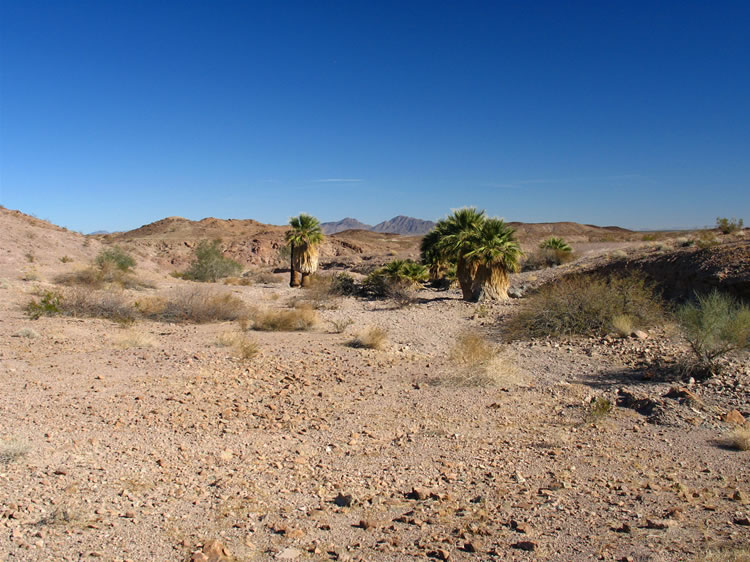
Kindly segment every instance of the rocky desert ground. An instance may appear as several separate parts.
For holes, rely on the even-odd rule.
[[[727,446],[727,435],[750,414],[750,364],[744,355],[728,360],[724,374],[700,383],[662,376],[659,367],[687,353],[685,341],[670,323],[633,335],[504,341],[504,327],[528,297],[497,303],[467,304],[456,290],[420,289],[412,306],[401,308],[386,300],[333,296],[315,301],[318,322],[307,332],[247,331],[239,322],[168,322],[139,318],[132,322],[60,315],[31,319],[24,309],[31,299],[58,287],[57,276],[87,268],[101,250],[115,241],[134,253],[137,275],[146,286],[116,290],[134,303],[195,288],[226,292],[255,309],[286,310],[307,291],[289,288],[284,274],[268,275],[247,285],[200,284],[170,277],[169,272],[186,264],[196,239],[210,236],[199,229],[210,225],[247,269],[275,267],[283,228],[236,220],[234,227],[169,219],[130,233],[86,237],[14,211],[1,209],[0,224],[0,560],[360,560],[747,560],[750,537],[750,453]],[[736,237],[706,250],[679,247],[674,238],[647,241],[632,233],[588,231],[578,224],[575,262],[555,268],[513,275],[512,285],[521,294],[570,272],[610,267],[641,268],[673,280],[672,291],[715,285],[746,295],[750,264],[748,238]],[[331,237],[323,252],[323,268],[361,271],[392,256],[415,256],[419,239],[351,230]],[[455,345],[468,334],[481,337],[496,352],[480,375],[455,361]],[[382,350],[350,347],[352,337],[372,326],[388,334]],[[605,400],[614,405],[610,411],[595,410]],[[559,231],[544,227],[538,237]]]

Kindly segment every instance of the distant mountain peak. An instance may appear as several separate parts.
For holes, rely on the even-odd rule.
[[[427,233],[435,224],[434,222],[401,215],[399,215],[387,221],[384,221],[374,226],[366,224],[354,218],[348,217],[339,221],[322,223],[321,226],[325,234],[333,234],[347,230],[367,230],[375,232],[405,235],[421,235]]]

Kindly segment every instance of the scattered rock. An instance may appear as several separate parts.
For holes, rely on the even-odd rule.
[[[723,421],[730,424],[742,426],[745,422],[745,418],[738,410],[734,409],[725,414],[722,418]]]
[[[352,495],[345,495],[340,493],[334,498],[333,503],[340,507],[349,507],[352,505],[353,499]]]
[[[527,551],[535,551],[537,544],[531,541],[520,541],[515,543],[510,546],[515,549]]]

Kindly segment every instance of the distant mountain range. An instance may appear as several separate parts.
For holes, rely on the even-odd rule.
[[[333,234],[347,230],[365,230],[382,233],[388,233],[404,235],[423,235],[430,231],[434,226],[435,222],[400,215],[386,221],[381,222],[374,226],[363,223],[356,219],[348,217],[339,221],[322,223],[321,226],[325,234]]]

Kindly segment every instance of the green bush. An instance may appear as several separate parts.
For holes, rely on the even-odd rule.
[[[411,260],[395,260],[371,273],[366,277],[363,283],[363,291],[373,297],[379,298],[402,294],[406,290],[412,290],[417,288],[428,279],[428,271],[426,267]]]
[[[718,217],[716,221],[716,227],[724,234],[730,234],[737,231],[741,230],[744,226],[743,219],[737,219],[735,218],[729,219],[725,217]]]
[[[218,241],[211,241],[203,240],[196,247],[194,251],[195,258],[189,269],[183,274],[183,278],[186,279],[204,282],[214,282],[218,279],[240,274],[242,270],[242,266],[235,261],[224,257]]]
[[[46,291],[41,296],[39,301],[33,299],[26,305],[26,312],[30,318],[35,320],[43,316],[54,316],[62,313],[62,302],[63,298],[61,294],[53,291]]]
[[[99,269],[103,271],[112,268],[116,269],[122,272],[126,272],[132,269],[136,264],[135,259],[123,249],[118,246],[114,246],[112,247],[101,251],[96,257],[95,262]]]
[[[688,302],[677,310],[677,317],[693,354],[693,361],[684,366],[689,373],[700,378],[707,378],[721,371],[720,358],[737,351],[750,349],[750,308],[730,296],[715,290],[705,295],[697,295],[693,302]]]
[[[507,335],[512,339],[569,335],[604,335],[612,331],[617,318],[626,315],[632,320],[634,327],[646,327],[659,321],[664,316],[661,303],[652,288],[647,285],[644,279],[636,275],[603,277],[594,275],[576,275],[567,277],[546,285],[529,297],[521,311],[509,321]]]

